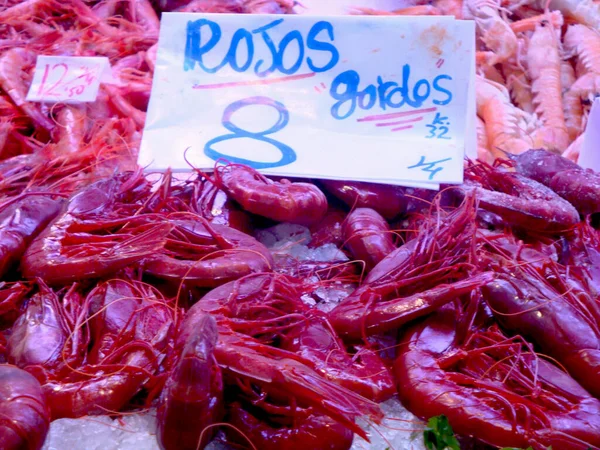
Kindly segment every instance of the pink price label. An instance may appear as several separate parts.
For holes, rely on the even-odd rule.
[[[95,101],[101,80],[109,66],[108,58],[98,57],[70,57],[38,56],[34,77],[27,97],[28,101],[48,102],[55,103],[61,102],[68,103],[91,102]]]

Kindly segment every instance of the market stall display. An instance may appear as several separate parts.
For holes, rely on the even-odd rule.
[[[447,15],[475,21],[477,31],[476,78],[477,159],[465,158],[463,183],[410,187],[354,181],[285,178],[264,174],[244,164],[219,161],[210,171],[191,167],[189,176],[146,172],[137,163],[155,73],[161,12],[295,14],[305,6],[289,0],[63,0],[8,0],[0,6],[0,224],[0,449],[64,449],[72,432],[83,443],[88,435],[100,448],[252,448],[256,449],[461,448],[600,449],[600,234],[600,172],[577,165],[593,103],[599,92],[600,3],[592,1],[543,1],[437,0],[412,3],[383,1],[373,7],[347,5],[351,14],[372,16]],[[445,435],[444,445],[431,437]]]

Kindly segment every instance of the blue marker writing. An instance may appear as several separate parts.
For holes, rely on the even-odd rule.
[[[428,162],[425,161],[425,156],[421,156],[421,157],[418,163],[412,166],[408,166],[407,169],[412,169],[421,167],[422,171],[430,173],[429,180],[432,180],[436,174],[444,169],[444,167],[434,167],[438,164],[451,160],[453,158],[448,158],[436,161]]]
[[[305,38],[299,30],[288,31],[278,42],[273,36],[281,35],[280,26],[285,19],[277,19],[253,30],[240,28],[235,31],[228,45],[228,49],[220,63],[213,67],[208,67],[205,62],[205,57],[218,51],[214,48],[223,38],[222,30],[218,22],[206,18],[188,22],[186,30],[186,42],[184,56],[184,71],[194,70],[198,66],[205,72],[213,74],[226,67],[240,73],[253,70],[256,75],[263,78],[272,73],[279,73],[285,75],[293,75],[299,72],[305,62],[311,72],[319,73],[330,70],[338,64],[340,57],[339,52],[334,44],[335,36],[333,25],[327,21],[316,22],[310,29]],[[269,58],[254,60],[258,45],[265,45],[268,51]],[[323,56],[326,62],[318,62]]]

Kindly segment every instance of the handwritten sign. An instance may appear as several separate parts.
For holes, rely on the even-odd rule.
[[[475,129],[468,130],[468,110],[474,111],[472,67],[474,59],[474,28],[471,22],[457,21],[449,17],[376,17],[354,16],[332,17],[255,15],[251,16],[167,13],[162,18],[156,69],[139,162],[150,170],[190,171],[187,160],[196,167],[209,169],[220,159],[246,164],[270,174],[331,179],[348,179],[420,186],[462,182],[465,147],[474,143]]]
[[[37,59],[35,71],[32,83],[26,99],[30,101],[41,102],[56,102],[71,103],[92,102],[96,99],[101,79],[110,69],[108,58],[102,57],[78,57],[48,56],[40,55]]]
[[[600,153],[598,150],[600,147],[600,99],[596,98],[592,106],[588,120],[578,161],[578,164],[585,168],[592,169],[596,171],[600,171]]]

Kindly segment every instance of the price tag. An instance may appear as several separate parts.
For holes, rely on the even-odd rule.
[[[176,171],[191,170],[186,160],[196,167],[210,170],[219,159],[247,164],[268,174],[285,176],[368,181],[404,185],[437,187],[438,183],[462,183],[465,151],[474,152],[475,126],[467,117],[474,109],[474,24],[469,21],[457,21],[450,17],[350,16],[335,17],[164,13],[162,19],[155,76],[141,148],[139,163],[150,171],[172,169]]]
[[[37,58],[35,71],[32,83],[26,99],[33,102],[71,103],[92,102],[96,100],[100,83],[103,77],[109,74],[110,67],[108,58],[102,57],[81,57],[47,56],[41,55]]]
[[[600,147],[600,99],[596,98],[592,106],[589,116],[578,161],[578,164],[584,168],[588,168],[600,172],[600,153],[598,150]]]

